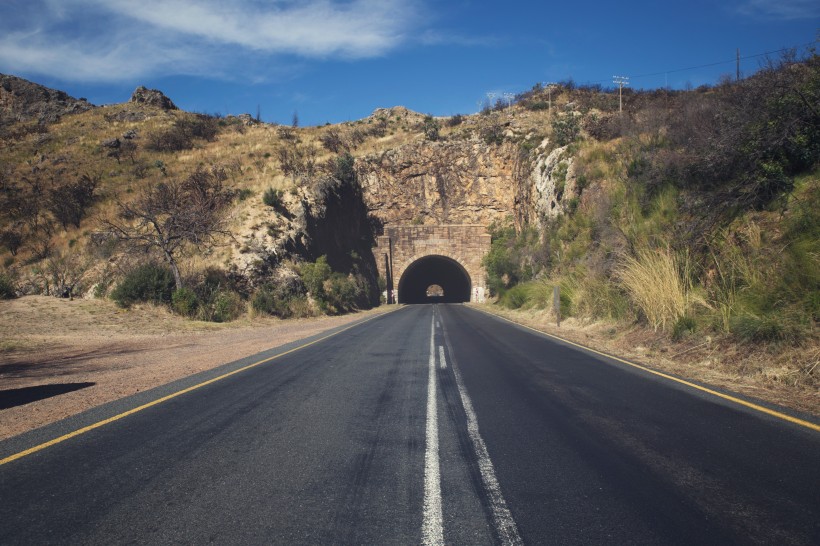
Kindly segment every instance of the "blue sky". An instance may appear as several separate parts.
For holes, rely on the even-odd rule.
[[[289,124],[296,110],[303,126],[358,119],[378,108],[399,105],[436,116],[475,112],[487,93],[515,93],[530,89],[535,82],[567,80],[611,84],[612,75],[630,76],[633,87],[648,88],[715,83],[722,74],[734,74],[736,48],[744,57],[788,47],[813,45],[820,34],[820,4],[817,0],[631,1],[581,2],[456,0],[448,2],[423,0],[1,0],[0,5],[0,72],[17,75],[101,104],[126,101],[137,85],[161,89],[184,110],[226,114],[255,113],[259,107],[263,120]],[[748,74],[758,68],[761,57],[742,60],[742,70]]]

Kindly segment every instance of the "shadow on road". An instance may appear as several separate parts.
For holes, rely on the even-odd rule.
[[[95,385],[93,382],[84,382],[82,383],[74,383],[52,384],[21,388],[4,390],[0,390],[0,410],[18,406],[82,389]]]

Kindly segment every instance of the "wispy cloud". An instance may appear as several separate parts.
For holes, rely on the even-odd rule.
[[[406,42],[408,33],[417,28],[421,20],[418,1],[398,0],[236,0],[232,1],[198,0],[36,0],[29,2],[10,0],[6,7],[0,6],[0,69],[14,72],[37,73],[75,81],[119,81],[152,75],[175,74],[211,75],[277,61],[283,58],[368,58],[382,56]],[[14,10],[14,17],[5,17],[5,9]]]
[[[755,17],[770,18],[784,20],[815,19],[820,17],[820,4],[815,0],[744,0],[737,8],[738,12],[744,15]]]

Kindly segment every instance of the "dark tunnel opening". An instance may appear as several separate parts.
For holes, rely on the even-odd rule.
[[[435,255],[421,258],[409,265],[399,280],[398,293],[399,303],[458,303],[470,301],[471,285],[471,280],[465,269],[455,260],[442,256]],[[427,296],[427,290],[433,285],[439,285],[443,290],[443,296]]]

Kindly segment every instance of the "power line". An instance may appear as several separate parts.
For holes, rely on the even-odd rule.
[[[735,63],[739,60],[744,60],[762,57],[795,49],[805,47],[816,44],[816,41],[806,43],[790,47],[786,47],[779,49],[740,57],[729,60],[720,61],[693,66],[636,75],[631,77],[632,80],[636,79],[664,75],[698,69],[722,65],[726,64]],[[586,81],[581,85],[590,84],[601,84],[608,83],[609,80]]]
[[[702,68],[717,66],[725,64],[734,63],[738,60],[743,60],[761,57],[777,53],[779,53],[800,47],[805,47],[813,44],[817,42],[811,42],[793,47],[788,47],[766,52],[745,56],[725,61],[722,61],[695,66],[652,73],[638,75],[633,77],[633,79],[638,78],[648,77],[680,72]]]

